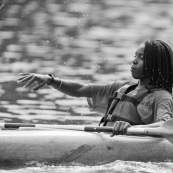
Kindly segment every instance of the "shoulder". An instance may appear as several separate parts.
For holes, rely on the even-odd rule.
[[[108,84],[108,87],[112,93],[113,93],[124,86],[128,85],[132,85],[137,84],[130,81],[122,81],[118,80],[120,81],[115,81],[111,83]]]
[[[155,103],[158,104],[156,103],[167,102],[173,103],[173,99],[171,94],[165,90],[161,89],[157,89],[155,90],[154,90],[149,94],[144,97],[141,101],[140,103],[142,104],[146,103],[144,104],[149,103],[151,105]]]
[[[118,89],[126,85],[133,85],[138,83],[134,82],[128,81],[123,81],[119,80],[117,81],[115,81],[108,84],[111,86],[113,86],[117,88]]]
[[[155,89],[157,90],[154,90],[150,93],[145,96],[141,101],[138,106],[137,109],[138,112],[144,123],[145,122],[147,124],[149,123],[158,121],[167,119],[171,117],[172,117],[173,108],[173,104],[172,95],[168,92],[165,90],[159,89]],[[153,116],[154,114],[154,118]]]
[[[167,91],[162,89],[158,90],[155,90],[152,94],[153,98],[154,96],[156,101],[163,100],[167,99],[165,100],[171,100],[172,102],[172,98],[173,99],[171,94]]]

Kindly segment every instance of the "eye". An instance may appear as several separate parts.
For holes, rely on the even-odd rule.
[[[136,54],[135,53],[135,57],[137,57],[139,59],[143,60],[144,55],[140,53]]]
[[[144,59],[144,55],[142,54],[140,54],[139,57],[142,61]]]

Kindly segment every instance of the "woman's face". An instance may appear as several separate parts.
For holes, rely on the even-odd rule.
[[[144,54],[145,44],[141,44],[137,49],[135,53],[134,60],[132,61],[131,72],[134,79],[142,79],[143,77],[142,78],[143,72],[143,60]]]

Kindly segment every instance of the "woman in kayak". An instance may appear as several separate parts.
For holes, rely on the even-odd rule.
[[[49,85],[62,92],[69,95],[77,97],[87,97],[88,102],[89,106],[95,110],[100,111],[105,114],[100,123],[101,125],[106,126],[113,126],[113,131],[111,136],[121,133],[125,133],[128,127],[133,126],[148,127],[157,127],[161,125],[168,119],[172,118],[173,112],[172,87],[173,79],[173,53],[170,47],[164,42],[160,40],[147,40],[140,45],[137,49],[135,53],[134,59],[131,66],[131,73],[133,78],[139,81],[136,83],[124,81],[115,81],[111,83],[105,84],[83,84],[76,82],[68,80],[64,80],[49,74],[48,75],[28,73],[21,73],[17,83],[21,84],[26,82],[25,87],[27,87],[33,83],[33,82],[37,82],[37,85],[32,88],[33,92],[37,90],[45,85]]]

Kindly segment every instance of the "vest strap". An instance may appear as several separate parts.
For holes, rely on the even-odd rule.
[[[137,99],[130,97],[126,95],[124,95],[124,98],[120,101],[125,101],[133,103],[135,107],[136,105],[136,108],[139,103],[139,101]]]
[[[103,117],[102,118],[99,124],[99,127],[101,123],[102,124],[103,122],[103,126],[107,126],[106,125],[108,121],[108,119],[107,118],[110,113],[111,115],[115,107],[119,101],[120,99],[115,98],[117,97],[111,97],[108,102],[108,104],[105,116]]]
[[[119,121],[124,121],[128,122],[132,125],[138,125],[134,123],[133,122],[122,117],[120,117],[112,115],[108,115],[108,121],[106,122],[111,121],[113,122],[114,120],[114,122]],[[109,119],[110,117],[110,120]]]

